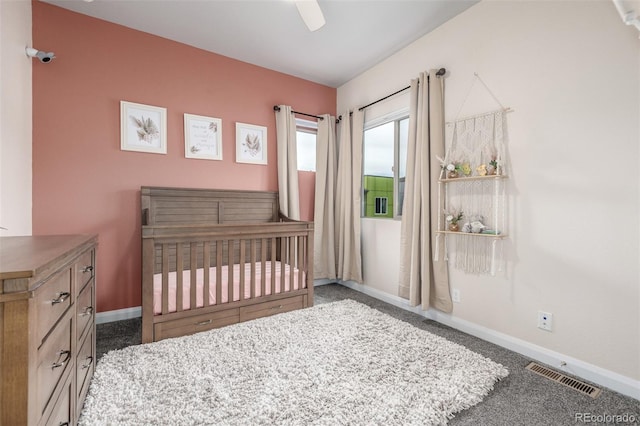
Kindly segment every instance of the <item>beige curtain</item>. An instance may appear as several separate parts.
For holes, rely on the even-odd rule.
[[[444,158],[444,121],[443,102],[444,80],[436,75],[437,70],[432,70],[428,73],[420,73],[419,78],[411,81],[409,130],[405,192],[401,230],[400,275],[399,296],[409,299],[411,306],[421,305],[424,310],[432,307],[448,313],[452,311],[452,305],[449,288],[448,267],[444,258],[433,261],[433,256],[439,209],[437,197],[438,193],[438,179],[440,171],[440,164],[436,157]]]
[[[279,105],[279,110],[275,111],[276,119],[277,143],[278,187],[279,193],[279,207],[282,213],[294,220],[300,220],[298,179],[297,162],[296,127],[295,117],[293,116],[291,106]]]
[[[337,177],[336,186],[335,209],[337,278],[344,281],[354,281],[362,284],[361,227],[360,219],[361,205],[362,151],[364,124],[364,112],[355,109],[350,119],[349,113],[344,113],[340,122]]]
[[[316,168],[314,224],[314,278],[336,279],[335,212],[335,190],[337,165],[335,117],[325,114],[318,122],[316,145]]]

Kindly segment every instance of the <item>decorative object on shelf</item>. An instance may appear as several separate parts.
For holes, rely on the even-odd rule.
[[[479,220],[475,220],[471,222],[470,223],[471,229],[471,233],[481,233],[484,229],[488,228]]]
[[[222,160],[222,119],[184,113],[184,119],[185,149],[185,157],[189,158],[215,160]]]
[[[463,162],[460,166],[460,170],[461,170],[463,175],[468,177],[469,176],[471,175],[472,170],[470,164],[467,162]]]
[[[267,127],[236,122],[236,124],[236,162],[240,163],[267,164]]]
[[[456,209],[454,209],[449,212],[445,212],[446,218],[447,223],[448,221],[448,227],[449,231],[455,232],[459,232],[459,227],[458,223],[463,217],[463,212]]]
[[[472,215],[469,220],[470,221],[465,222],[462,228],[462,232],[467,233],[475,233],[477,234],[482,233],[488,228],[483,222],[485,218],[481,215]]]
[[[451,163],[452,164],[447,164],[447,179],[454,179],[458,177],[458,171],[455,164]]]
[[[442,166],[439,182],[439,206],[445,211],[450,211],[450,206],[455,205],[475,215],[466,216],[466,221],[454,224],[461,232],[452,233],[449,228],[453,223],[447,215],[445,223],[439,222],[434,259],[438,258],[440,249],[444,249],[446,258],[453,257],[451,264],[467,273],[495,275],[503,266],[502,240],[507,237],[506,159],[507,126],[506,115],[512,109],[503,107],[476,73],[473,83],[480,82],[500,106],[499,110],[463,118],[458,118],[469,95],[465,98],[455,120],[447,124],[446,135],[446,152],[444,158],[438,158]],[[451,167],[457,174],[458,179],[450,179]]]
[[[163,154],[167,154],[166,108],[124,101],[120,101],[121,117],[121,150]]]
[[[487,152],[486,153],[486,157],[490,159],[489,163],[487,167],[487,175],[496,175],[501,174],[499,165],[498,160],[498,154],[495,145],[490,145],[486,147]]]

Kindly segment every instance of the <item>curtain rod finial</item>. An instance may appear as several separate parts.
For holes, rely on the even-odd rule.
[[[280,111],[281,108],[277,105],[274,105],[273,110],[276,111]]]

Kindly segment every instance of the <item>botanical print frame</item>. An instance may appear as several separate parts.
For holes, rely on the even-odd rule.
[[[236,125],[236,163],[267,164],[267,127],[237,122]]]
[[[184,120],[185,148],[185,157],[189,158],[215,160],[222,160],[222,119],[184,113]]]
[[[163,154],[167,154],[166,108],[124,101],[120,101],[121,117],[121,150]]]

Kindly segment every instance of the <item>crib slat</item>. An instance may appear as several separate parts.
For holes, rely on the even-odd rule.
[[[239,260],[240,266],[240,293],[239,300],[245,300],[245,267],[246,245],[246,240],[242,239],[244,240],[240,240],[240,262]]]
[[[177,243],[176,246],[176,307],[177,311],[183,311],[183,270],[184,266],[183,261],[183,243]]]
[[[271,238],[271,275],[270,280],[271,290],[270,294],[275,294],[276,274],[276,238],[274,237],[275,238]]]
[[[228,240],[228,260],[227,264],[228,270],[228,283],[227,287],[228,289],[228,303],[233,302],[234,276],[234,258],[235,240]]]
[[[250,284],[250,292],[251,298],[255,298],[255,274],[256,270],[255,265],[256,260],[255,245],[255,239],[250,239],[250,265],[251,269]]]
[[[216,241],[216,280],[215,284],[216,288],[216,305],[221,304],[222,282],[222,270],[223,248],[223,241],[219,240],[221,241]]]
[[[287,248],[288,238],[282,237],[280,240],[280,265],[281,269],[280,278],[280,293],[285,293],[285,268],[287,261],[286,252],[287,254]]]
[[[210,242],[206,240],[203,244],[203,251],[204,287],[203,285],[204,306],[209,306],[210,304],[210,250]]]
[[[296,265],[298,269],[298,285],[297,289],[301,289],[303,281],[303,272],[304,266],[303,268],[304,252],[305,254],[304,247],[304,237],[297,237],[298,243],[298,252]],[[292,269],[292,275],[295,273]]]
[[[197,294],[197,247],[198,243],[192,242],[190,245],[190,309],[195,309],[197,305],[196,306]]]
[[[294,272],[293,267],[295,264],[295,258],[296,254],[295,245],[295,237],[289,237],[289,250],[290,248],[288,260],[289,266],[289,291],[294,291]]]
[[[267,239],[262,238],[261,241],[261,254],[260,258],[261,266],[260,264],[261,270],[261,291],[260,296],[264,296],[266,292],[266,267],[267,245]]]
[[[166,244],[162,244],[162,293],[161,297],[162,301],[161,303],[162,307],[162,313],[164,314],[168,313],[168,301],[169,287],[168,283],[169,263],[169,251],[168,244],[164,243]]]

